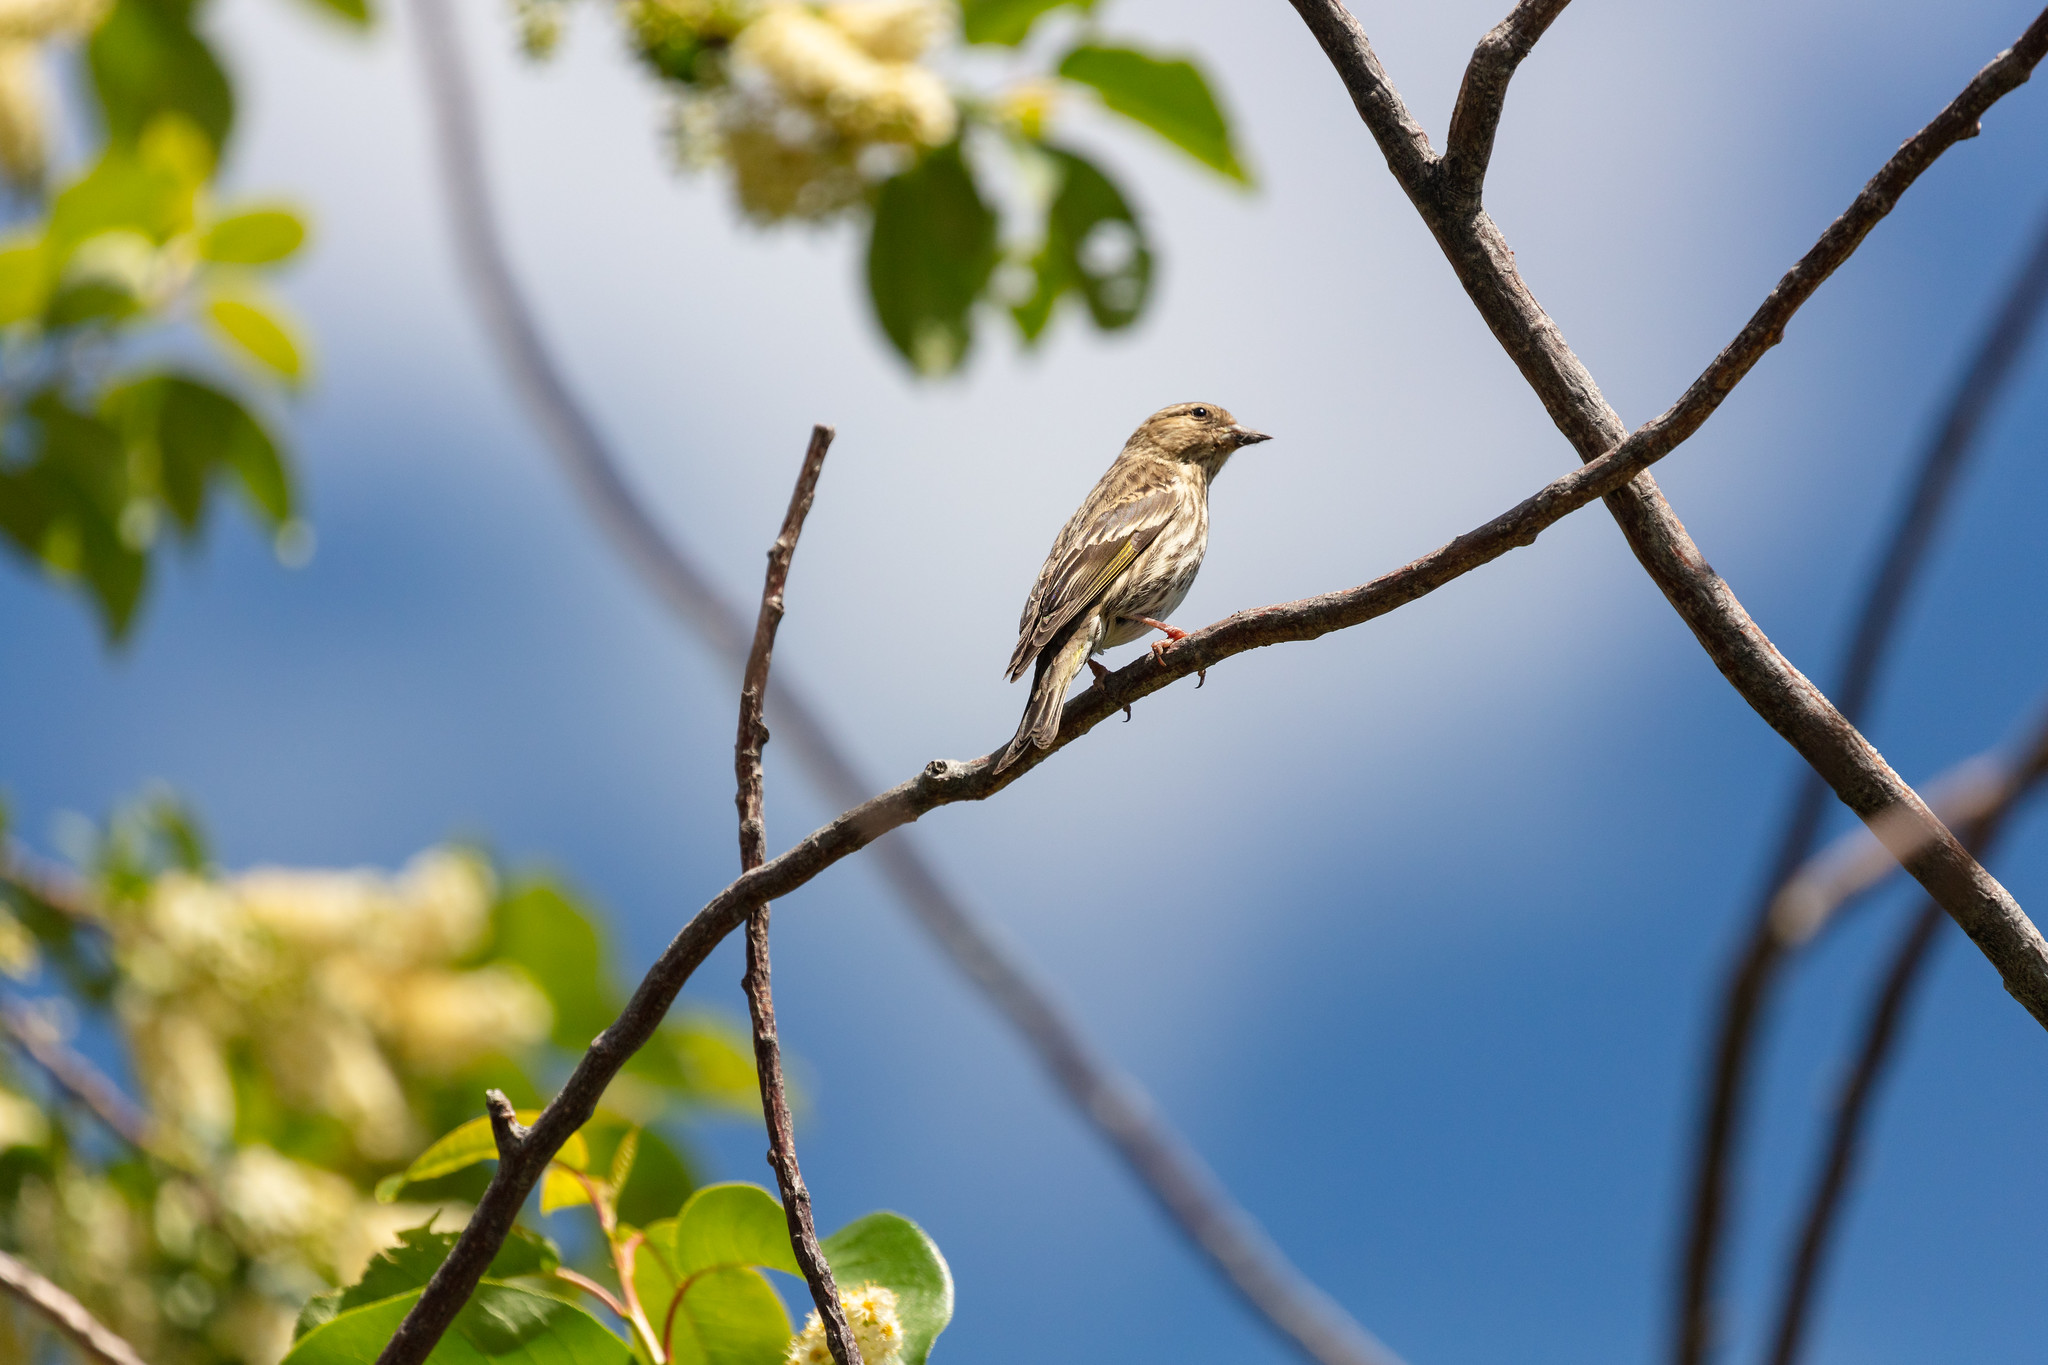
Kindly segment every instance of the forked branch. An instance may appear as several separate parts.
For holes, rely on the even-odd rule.
[[[1703,1073],[1689,1210],[1682,1242],[1675,1359],[1697,1360],[1709,1333],[1752,1063],[1771,993],[1786,956],[1812,937],[1848,898],[1892,867],[1889,854],[1865,841],[1837,841],[1843,848],[1813,857],[1830,789],[1808,768],[1798,779],[1745,942],[1723,985],[1711,1063]],[[1932,538],[1996,400],[2012,379],[2048,301],[2048,217],[2044,217],[2031,249],[1981,342],[1976,347],[1919,464],[1858,613],[1834,693],[1845,717],[1860,723],[1911,587],[1925,564]],[[1950,823],[1974,818],[1965,812],[1951,817],[1938,796],[1933,802]],[[1950,799],[1966,807],[1971,793],[1959,790]]]
[[[1292,0],[1340,74],[1397,179],[1433,232],[1473,302],[1582,459],[1590,462],[1636,443],[1677,444],[1697,429],[1782,334],[1789,319],[1943,150],[1976,131],[1984,110],[2027,78],[2048,50],[2048,10],[2039,15],[2014,47],[1990,62],[1928,126],[1906,142],[1771,293],[1746,325],[1670,409],[1631,435],[1518,275],[1505,240],[1483,211],[1455,212],[1437,182],[1425,139],[1386,77],[1361,27],[1338,0]],[[1817,771],[1991,959],[2010,993],[2048,1028],[2048,944],[2005,888],[1986,872],[1858,731],[1775,647],[1704,558],[1652,479],[1645,475],[1608,497],[1610,509],[1642,564],[1731,685]]]
[[[759,1085],[770,1146],[768,1161],[776,1173],[793,1251],[822,1322],[829,1351],[838,1365],[863,1365],[861,1352],[847,1321],[832,1273],[817,1238],[809,1192],[798,1163],[782,1065],[772,990],[769,939],[770,903],[764,900],[750,907],[747,917],[746,968],[742,983],[748,1000]],[[781,530],[770,550],[756,630],[743,677],[735,755],[740,854],[743,873],[759,867],[766,857],[762,752],[769,735],[762,717],[775,639],[784,611],[784,592],[795,548],[814,498],[817,481],[834,434],[831,427],[815,425]]]
[[[1482,278],[1507,306],[1542,322],[1509,329],[1522,348],[1509,347],[1568,433],[1598,437],[1598,448],[1580,447],[1585,464],[1479,529],[1363,587],[1238,614],[1179,641],[1161,659],[1146,654],[1067,704],[1056,743],[996,775],[992,754],[966,764],[936,760],[910,780],[845,813],[728,886],[694,916],[651,967],[618,1020],[595,1040],[514,1160],[502,1162],[465,1232],[380,1358],[380,1365],[419,1365],[464,1302],[540,1174],[535,1155],[556,1151],[589,1117],[610,1078],[651,1035],[677,992],[707,953],[759,903],[786,895],[886,833],[944,804],[992,797],[1125,704],[1240,652],[1285,641],[1311,639],[1382,615],[1525,543],[1572,510],[1641,478],[1634,495],[1653,524],[1662,497],[1640,472],[1695,429],[1755,358],[1733,370],[1689,425],[1668,422],[1652,437],[1624,442],[1618,419],[1512,271],[1508,253],[1481,213],[1478,262],[1462,251],[1452,255],[1477,302]],[[1715,578],[1665,507],[1666,526],[1649,525],[1652,543],[1637,550],[1743,694],[1813,762],[1904,863],[1981,942],[2012,990],[2048,1021],[2048,948],[2019,909],[1852,728],[1845,736],[1826,730],[1833,709],[1772,649]],[[1333,55],[1372,127],[1385,122],[1401,134],[1387,155],[1397,169],[1429,162],[1428,147],[1347,12],[1323,0],[1294,0],[1314,30],[1335,34]],[[1767,651],[1763,691],[1742,674],[1749,658],[1729,655],[1727,632],[1737,645]],[[1617,505],[1617,515],[1637,542],[1645,518]],[[1682,597],[1704,591],[1710,609],[1699,622]],[[1778,304],[1788,318],[1820,280]],[[1904,829],[1876,818],[1896,808],[1908,816]],[[1656,561],[1669,553],[1681,557],[1678,570]],[[1499,309],[1482,303],[1491,323]]]
[[[1320,1365],[1384,1365],[1393,1357],[1295,1266],[1177,1133],[1140,1085],[1091,1044],[1072,1015],[1026,967],[1023,956],[941,879],[915,841],[905,834],[875,850],[881,870],[917,921],[1013,1027],[1079,1118],[1104,1137],[1156,1203],[1258,1315]],[[736,667],[743,667],[749,632],[745,621],[672,532],[663,529],[632,491],[624,470],[555,360],[513,273],[487,194],[476,115],[445,0],[414,0],[429,102],[435,122],[455,246],[488,338],[594,521],[672,615]],[[784,743],[833,807],[856,804],[875,789],[854,767],[823,715],[783,669],[769,707]]]

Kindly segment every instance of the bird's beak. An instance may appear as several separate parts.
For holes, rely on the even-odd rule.
[[[1250,429],[1240,425],[1234,425],[1231,429],[1231,433],[1234,437],[1238,448],[1268,441],[1273,438],[1267,434]]]

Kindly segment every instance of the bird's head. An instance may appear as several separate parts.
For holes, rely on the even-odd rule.
[[[1268,435],[1243,426],[1225,409],[1213,403],[1183,402],[1159,410],[1141,425],[1126,444],[1126,452],[1159,455],[1200,466],[1212,476],[1237,449],[1271,439]]]

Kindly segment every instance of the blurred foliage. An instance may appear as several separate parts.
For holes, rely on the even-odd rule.
[[[46,1032],[111,1040],[136,1083],[141,1134],[127,1142],[34,1064],[23,1047],[0,1053],[0,1241],[74,1294],[156,1365],[274,1364],[290,1346],[293,1324],[310,1298],[358,1280],[379,1250],[431,1218],[459,1227],[484,1178],[474,1163],[495,1153],[475,1114],[486,1086],[536,1104],[620,1003],[596,920],[567,888],[543,877],[502,880],[479,854],[454,848],[427,851],[397,874],[262,868],[227,877],[212,869],[194,821],[161,798],[124,813],[93,838],[75,880],[38,876],[17,852],[0,876],[0,969],[12,982],[5,1006]],[[728,1023],[684,1016],[669,1022],[564,1161],[602,1172],[607,1214],[650,1224],[680,1208],[697,1184],[675,1124],[711,1112],[759,1114],[748,1039]],[[565,1174],[548,1185],[548,1208],[590,1203],[593,1186]],[[25,1345],[36,1319],[0,1311],[0,1355]]]
[[[561,1253],[550,1240],[517,1227],[466,1308],[429,1358],[431,1365],[561,1365],[831,1365],[818,1313],[794,1332],[782,1298],[763,1270],[798,1276],[783,1208],[767,1190],[742,1182],[704,1186],[644,1223],[630,1217],[620,1192],[635,1181],[638,1130],[629,1130],[602,1166],[587,1141],[565,1145],[548,1177],[579,1189],[601,1233],[614,1288],[586,1275],[564,1276]],[[954,1311],[951,1274],[936,1245],[914,1222],[882,1211],[857,1220],[820,1242],[868,1365],[923,1365]],[[357,1365],[375,1357],[454,1244],[454,1235],[422,1227],[401,1233],[401,1245],[374,1258],[357,1284],[311,1300],[299,1320],[287,1365]],[[495,1159],[487,1127],[480,1140],[466,1128],[450,1134],[422,1157],[422,1170],[438,1173],[459,1153],[472,1163]],[[587,1297],[625,1330],[623,1340],[578,1303]]]
[[[232,487],[289,560],[307,544],[290,467],[261,409],[266,390],[298,383],[306,374],[305,343],[263,286],[264,273],[291,260],[306,238],[304,222],[287,206],[216,204],[211,184],[236,114],[226,73],[199,29],[193,0],[42,0],[0,13],[0,162],[18,208],[0,241],[0,536],[20,555],[86,592],[110,640],[127,635],[146,590],[155,552],[172,538],[190,545],[202,535],[218,490]],[[82,36],[94,107],[74,122],[105,135],[86,163],[52,175],[45,67],[71,55],[63,44]],[[193,371],[190,333],[207,335],[234,363],[212,377]]]
[[[1062,107],[1088,97],[1241,187],[1251,182],[1219,99],[1194,61],[1101,41],[1094,31],[1095,4],[1033,0],[860,0],[814,4],[788,0],[614,0],[636,54],[675,93],[671,129],[677,157],[686,168],[726,167],[739,208],[756,223],[862,217],[868,220],[867,283],[876,320],[892,346],[922,375],[952,373],[969,355],[977,323],[988,311],[1008,315],[1026,346],[1038,343],[1064,297],[1075,295],[1096,328],[1116,331],[1138,320],[1150,299],[1154,255],[1145,224],[1107,170],[1052,133]],[[543,56],[559,41],[568,0],[516,0],[523,45]],[[949,81],[938,68],[988,68],[994,59],[1012,70],[993,93]],[[983,50],[975,63],[960,59],[960,47]],[[1062,12],[1081,26],[1048,23]]]

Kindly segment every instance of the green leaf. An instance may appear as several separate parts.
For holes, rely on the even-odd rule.
[[[780,1297],[755,1268],[761,1266],[798,1274],[781,1205],[765,1190],[753,1184],[727,1183],[704,1187],[691,1196],[678,1217],[649,1224],[644,1231],[646,1242],[635,1264],[635,1287],[657,1333],[668,1332],[674,1365],[779,1365],[792,1331]],[[677,1285],[687,1285],[681,1304],[674,1304]]]
[[[672,1090],[691,1104],[745,1114],[759,1114],[759,1093],[750,1033],[722,1016],[695,1011],[663,1025],[653,1045],[638,1052],[626,1070],[635,1077]]]
[[[1045,13],[1069,3],[1082,10],[1093,9],[1092,0],[961,0],[963,37],[970,43],[1016,46],[1022,43],[1037,20]]]
[[[375,1193],[380,1202],[392,1202],[405,1185],[446,1176],[486,1160],[496,1160],[498,1155],[489,1117],[485,1116],[464,1123],[432,1144],[403,1172],[379,1182]],[[553,1161],[579,1171],[586,1169],[589,1161],[588,1145],[580,1132],[572,1135],[558,1152]],[[516,1113],[517,1122],[530,1125],[538,1119],[540,1110],[523,1110]]]
[[[1085,44],[1072,49],[1059,64],[1059,75],[1096,89],[1107,107],[1146,127],[1216,171],[1245,185],[1251,180],[1233,146],[1228,123],[1202,72],[1187,59],[1155,57],[1132,48]]]
[[[283,207],[247,211],[220,219],[210,226],[200,240],[199,253],[202,259],[220,263],[250,265],[271,264],[288,258],[300,248],[306,237],[305,222],[295,213]]]
[[[1131,325],[1149,300],[1153,258],[1141,224],[1116,186],[1092,163],[1069,151],[1047,146],[1042,149],[1060,173],[1060,188],[1049,203],[1043,245],[1030,263],[1037,284],[1031,297],[1011,310],[1027,343],[1040,337],[1060,298],[1072,290],[1081,294],[1097,327],[1110,331]]]
[[[684,1277],[709,1267],[735,1265],[760,1266],[800,1274],[790,1243],[787,1221],[781,1204],[764,1188],[749,1183],[729,1182],[705,1186],[690,1197],[676,1220],[673,1248],[674,1265]]]
[[[934,1341],[951,1320],[955,1298],[950,1270],[935,1244],[915,1223],[891,1212],[875,1212],[847,1225],[820,1244],[842,1290],[873,1282],[895,1291],[905,1334],[902,1365],[923,1365]]]
[[[308,0],[322,11],[340,19],[357,29],[368,30],[373,24],[373,13],[365,0]]]
[[[0,531],[56,572],[79,577],[94,601],[109,639],[120,641],[131,623],[147,577],[146,524],[130,517],[134,502],[120,433],[99,417],[72,409],[57,392],[46,389],[32,397],[23,410],[24,425],[37,437],[32,460],[0,468]]]
[[[972,338],[971,309],[988,284],[998,258],[995,215],[984,202],[956,143],[929,153],[917,166],[883,183],[878,193],[868,254],[868,278],[871,300],[883,330],[899,352],[922,374],[935,375],[954,371],[965,357]]]
[[[200,130],[216,153],[224,143],[234,116],[234,96],[227,77],[213,53],[190,25],[194,7],[189,0],[119,0],[93,33],[88,46],[89,63],[111,141],[118,145],[135,144],[154,118],[166,112],[185,116]]]
[[[548,998],[555,1014],[551,1041],[557,1046],[579,1053],[614,1020],[622,1000],[603,962],[600,938],[588,914],[566,888],[551,879],[533,878],[516,883],[494,908],[495,957],[520,967]]]
[[[154,158],[137,151],[110,146],[92,170],[55,197],[46,236],[46,271],[60,272],[80,244],[103,233],[124,230],[137,232],[157,244],[191,227],[195,193],[204,176],[194,180],[174,144],[176,135],[168,132],[153,141]]]
[[[0,327],[34,319],[43,311],[49,288],[49,274],[44,247],[39,239],[0,248]]]
[[[251,357],[290,381],[302,376],[303,362],[298,345],[284,325],[262,306],[246,299],[217,297],[206,305],[207,316],[221,333]]]
[[[452,1249],[459,1236],[456,1232],[435,1232],[430,1224],[399,1232],[399,1246],[384,1249],[372,1258],[357,1284],[314,1297],[303,1310],[294,1329],[294,1340],[346,1312],[424,1287]],[[523,1275],[551,1275],[561,1262],[560,1251],[548,1238],[516,1225],[487,1269],[487,1278],[500,1281]]]
[[[579,1307],[526,1288],[485,1280],[428,1358],[429,1365],[479,1365],[487,1360],[504,1365],[628,1365],[632,1357],[626,1344]],[[372,1365],[421,1293],[416,1290],[344,1312],[301,1337],[284,1359],[291,1365]]]
[[[197,462],[209,451],[213,460],[234,471],[250,503],[275,527],[293,516],[294,503],[289,476],[277,446],[262,424],[231,396],[195,381],[175,377],[168,379],[157,435],[167,463]]]
[[[698,1273],[671,1319],[665,1317],[653,1324],[659,1334],[667,1326],[672,1365],[782,1365],[792,1333],[788,1313],[778,1292],[758,1270],[741,1267],[724,1267]]]
[[[277,446],[262,425],[232,397],[198,381],[172,375],[153,375],[111,389],[101,400],[101,411],[122,428],[129,445],[154,458],[159,492],[188,536],[196,533],[203,520],[208,483],[217,469],[233,471],[253,507],[274,527],[292,516],[293,500],[289,477]]]
[[[696,1187],[696,1180],[688,1165],[674,1147],[653,1130],[640,1131],[635,1158],[628,1178],[616,1188],[617,1214],[622,1223],[643,1227],[682,1205]]]

